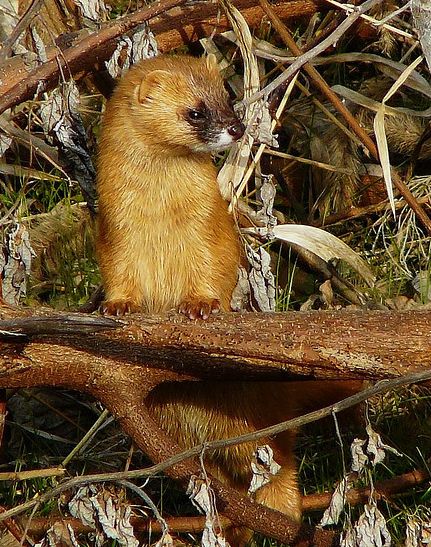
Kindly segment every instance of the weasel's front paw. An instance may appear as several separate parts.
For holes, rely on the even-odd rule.
[[[121,316],[130,313],[137,313],[140,309],[138,305],[132,301],[128,300],[111,300],[103,302],[101,307],[101,311],[104,315]]]
[[[182,313],[191,319],[207,319],[212,314],[217,314],[220,310],[220,301],[217,299],[201,299],[197,298],[184,301],[179,307],[179,312]]]

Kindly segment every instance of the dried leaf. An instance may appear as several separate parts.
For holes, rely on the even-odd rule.
[[[374,132],[379,155],[380,162],[381,164],[389,202],[391,206],[394,215],[395,217],[395,206],[391,174],[391,169],[388,146],[386,137],[385,126],[385,107],[383,103],[374,118]]]
[[[331,280],[328,279],[323,283],[319,286],[319,292],[321,293],[323,302],[328,308],[332,308],[333,307],[334,299],[334,293],[332,287]]]
[[[92,484],[88,486],[85,486],[79,489],[68,505],[70,512],[72,516],[81,520],[84,525],[96,528],[96,523],[93,505],[91,499],[96,490]]]
[[[338,522],[347,500],[346,495],[353,485],[353,475],[349,473],[340,481],[332,495],[330,504],[325,511],[319,524],[322,526],[337,524]]]
[[[206,518],[205,525],[202,536],[202,547],[228,547],[229,545],[226,541],[223,535],[215,503],[215,496],[210,486],[210,481],[196,476],[192,476],[188,486],[187,492],[193,504],[200,512],[204,513]]]
[[[359,518],[357,524],[355,525],[356,541],[355,545],[358,547],[389,547],[391,544],[391,539],[390,534],[387,528],[386,522],[383,516],[374,503],[365,504],[363,513]]]
[[[275,311],[275,281],[270,264],[270,255],[262,246],[255,250],[250,246],[246,246],[246,254],[251,267],[249,274],[249,280],[253,292],[253,296],[260,310],[264,312]]]
[[[385,451],[389,451],[398,456],[402,457],[402,454],[395,449],[383,443],[379,434],[373,430],[369,423],[366,428],[366,431],[368,435],[367,453],[369,454],[371,462],[373,466],[384,461],[385,455]]]
[[[340,547],[356,547],[356,535],[355,531],[351,526],[347,526],[344,531],[340,534]]]
[[[423,547],[431,545],[431,522],[427,522],[423,520],[416,517],[412,517],[407,521],[406,530],[406,536],[405,547]]]
[[[101,529],[104,535],[110,538],[117,540],[119,544],[128,547],[138,547],[139,543],[134,535],[133,527],[130,522],[131,512],[130,506],[122,501],[115,497],[111,491],[90,485],[79,489],[77,493],[69,503],[69,509],[71,513],[75,518],[79,518],[83,523]]]
[[[431,0],[411,0],[411,8],[413,19],[413,24],[419,37],[422,48],[424,54],[430,71],[431,71]]]
[[[10,0],[0,0],[0,43],[2,43],[8,38],[9,38],[17,23],[19,19],[18,10],[19,9],[18,2],[14,2]]]
[[[127,36],[122,36],[117,42],[116,48],[108,61],[105,61],[105,65],[108,71],[112,78],[116,79],[122,76],[129,70],[130,66],[130,53],[132,48],[132,44],[131,39]]]
[[[420,522],[416,519],[412,518],[407,521],[406,528],[406,538],[405,542],[404,547],[420,547],[421,527]]]
[[[4,134],[0,133],[0,157],[4,156],[4,155],[9,148],[12,143],[12,138],[11,138]]]
[[[250,295],[250,284],[247,271],[244,267],[240,266],[238,272],[238,280],[236,285],[233,291],[230,304],[232,310],[238,312],[246,310]]]
[[[158,47],[156,39],[148,24],[144,22],[144,24],[137,26],[135,31],[132,36],[132,40],[131,63],[132,65],[142,60],[154,57],[158,55]]]
[[[419,57],[408,66],[401,74],[388,91],[384,97],[374,120],[374,129],[380,162],[382,166],[385,183],[389,201],[394,215],[395,217],[395,206],[391,176],[391,170],[388,147],[385,130],[385,120],[386,102],[394,95],[407,79],[412,72],[421,61],[423,57]]]
[[[30,243],[28,232],[24,225],[16,223],[6,231],[3,248],[0,247],[0,275],[3,270],[1,289],[2,291],[2,298],[9,304],[16,306],[19,304],[20,299],[26,295],[27,281],[28,276],[31,270],[31,263],[32,259],[35,255]]]
[[[129,69],[132,65],[142,60],[151,58],[157,56],[158,52],[157,42],[148,24],[145,23],[138,26],[131,39],[127,35],[123,36],[118,40],[116,48],[111,57],[105,64],[110,75],[114,78],[122,77]]]
[[[43,63],[47,61],[47,57],[46,48],[44,43],[42,39],[38,33],[35,26],[32,26],[31,29],[32,40],[33,40],[35,52],[40,63]]]
[[[352,461],[351,468],[352,472],[358,472],[358,473],[362,472],[366,465],[368,461],[368,456],[363,452],[363,447],[367,441],[361,439],[355,438],[351,445],[351,451]]]
[[[262,204],[262,208],[256,212],[256,218],[268,228],[272,228],[277,224],[277,220],[273,213],[273,207],[276,194],[276,186],[273,181],[273,175],[262,176],[263,181],[262,184],[258,190],[257,195],[258,201]]]
[[[88,148],[86,135],[79,109],[79,92],[77,86],[72,80],[60,86],[52,92],[49,99],[40,108],[40,114],[45,132],[49,140],[55,144],[63,158],[68,164],[69,175],[78,182],[91,211],[95,213],[96,207],[95,170]]]
[[[373,111],[378,112],[381,107],[381,103],[356,91],[352,90],[341,85],[334,85],[332,88],[337,94],[360,106],[367,108]],[[416,116],[422,118],[427,118],[431,117],[431,107],[424,110],[414,110],[410,108],[402,107],[393,107],[385,104],[385,116],[398,116],[403,115]]]
[[[103,0],[76,0],[76,3],[80,10],[84,19],[88,23],[99,23],[106,19],[107,11],[106,7]],[[93,27],[91,24],[88,26]]]
[[[41,542],[36,544],[34,547],[79,547],[79,543],[77,541],[73,529],[70,525],[67,525],[63,522],[57,521],[49,528]]]
[[[360,256],[341,240],[328,232],[315,227],[295,224],[274,226],[272,234],[277,238],[287,242],[297,244],[314,253],[324,260],[328,261],[335,258],[344,260],[362,276],[369,285],[372,285],[375,279],[373,274],[366,263]]]
[[[253,474],[250,486],[248,490],[249,494],[256,492],[261,487],[270,482],[272,476],[278,473],[281,467],[273,458],[273,451],[270,446],[264,445],[257,448],[254,456],[254,460],[251,465]]]

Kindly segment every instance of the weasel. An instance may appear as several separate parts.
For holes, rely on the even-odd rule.
[[[155,313],[177,308],[191,318],[205,318],[219,310],[229,310],[240,258],[238,238],[233,221],[220,194],[210,153],[228,146],[242,136],[244,128],[234,112],[214,57],[199,59],[186,56],[161,56],[143,62],[130,70],[120,82],[106,108],[101,135],[98,167],[99,227],[97,242],[99,260],[106,296],[103,312],[116,315],[137,310]],[[309,387],[288,382],[185,382],[178,384],[161,384],[148,396],[147,404],[163,428],[184,448],[210,440],[236,436],[286,420],[317,399],[320,405],[343,397],[340,389],[335,396],[330,383],[314,382]],[[258,501],[283,512],[298,521],[301,515],[301,499],[297,484],[294,451],[294,432],[288,431],[273,438],[219,450],[209,456],[205,466],[218,478],[244,492],[248,489],[251,477],[251,464],[257,444],[270,444],[282,469],[254,494]],[[230,537],[236,543],[243,542],[248,536]],[[306,404],[298,400],[299,395],[307,399]]]
[[[236,283],[239,260],[239,242],[232,217],[228,214],[227,204],[220,194],[210,153],[224,149],[242,136],[244,127],[234,112],[214,56],[210,55],[206,60],[183,56],[162,56],[147,60],[132,68],[120,82],[106,108],[100,141],[97,184],[99,197],[98,257],[106,296],[104,311],[112,316],[139,310],[152,313],[161,312],[176,307],[191,318],[206,318],[220,309],[229,311],[231,294]]]

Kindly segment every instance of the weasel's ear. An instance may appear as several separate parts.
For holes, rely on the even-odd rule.
[[[146,75],[142,80],[139,85],[138,94],[138,99],[140,103],[144,103],[147,99],[151,99],[151,94],[158,88],[162,88],[164,83],[171,79],[171,75],[169,72],[162,70],[154,70]]]
[[[219,67],[216,56],[214,54],[210,53],[206,58],[206,64],[208,69],[211,70],[215,70],[213,69],[219,70]]]

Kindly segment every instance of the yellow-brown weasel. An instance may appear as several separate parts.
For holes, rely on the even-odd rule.
[[[189,57],[161,56],[138,64],[121,80],[107,106],[101,135],[98,168],[99,218],[98,255],[106,296],[104,307],[106,313],[119,314],[140,309],[149,312],[158,312],[177,307],[192,318],[205,317],[219,309],[229,310],[232,291],[236,283],[239,260],[239,242],[232,218],[218,188],[215,169],[209,153],[225,148],[242,136],[244,127],[234,113],[214,56],[209,56],[206,60]]]
[[[219,191],[210,152],[227,146],[243,135],[243,126],[234,113],[214,58],[201,58],[161,56],[141,63],[125,75],[107,106],[100,143],[98,174],[99,210],[98,254],[106,293],[105,313],[118,314],[139,309],[152,313],[178,308],[191,318],[205,317],[219,309],[229,310],[232,292],[236,282],[239,253],[238,235]],[[183,447],[189,447],[207,440],[240,435],[293,417],[302,409],[335,400],[352,391],[351,385],[336,390],[328,383],[312,383],[309,388],[286,382],[195,382],[159,385],[149,396],[147,402],[163,428]],[[257,491],[255,499],[299,521],[301,509],[294,454],[294,432],[286,432],[273,439],[263,439],[258,444],[270,444],[281,469],[270,482]],[[245,492],[251,479],[251,464],[257,443],[248,443],[218,451],[208,456],[207,469],[223,481]]]

